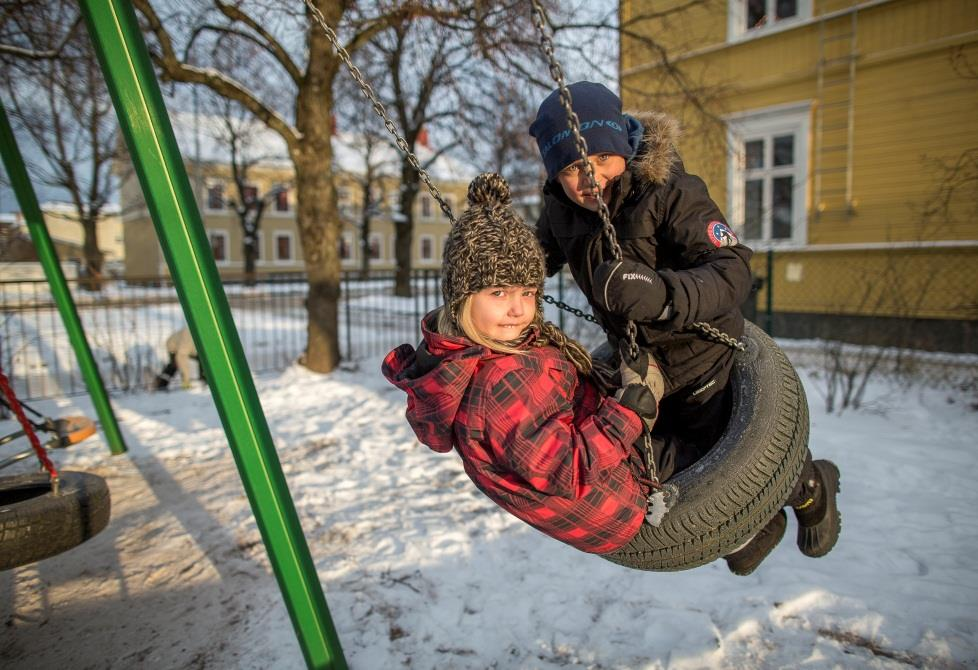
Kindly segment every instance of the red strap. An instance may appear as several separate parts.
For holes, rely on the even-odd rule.
[[[0,368],[0,387],[7,399],[10,407],[16,416],[43,466],[49,473],[52,483],[56,485],[59,477],[57,471],[42,446],[30,422],[27,418],[11,387],[7,378]]]

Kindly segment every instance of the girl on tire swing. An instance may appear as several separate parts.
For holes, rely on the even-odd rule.
[[[407,417],[419,440],[437,452],[459,451],[466,473],[477,487],[502,508],[549,536],[589,553],[609,554],[628,546],[646,519],[650,488],[643,450],[643,431],[654,422],[663,386],[656,364],[648,354],[621,370],[621,379],[640,380],[624,386],[612,397],[602,396],[602,375],[595,373],[589,352],[542,317],[542,294],[545,271],[544,255],[535,235],[509,206],[509,185],[497,174],[482,174],[470,184],[468,198],[470,206],[454,226],[444,247],[442,275],[443,305],[422,320],[423,343],[416,349],[404,344],[389,353],[382,366],[385,377],[408,394]],[[653,455],[659,479],[664,481],[687,465],[670,442],[659,442]],[[767,527],[738,554],[766,539]],[[745,573],[752,571],[775,545],[774,541]]]

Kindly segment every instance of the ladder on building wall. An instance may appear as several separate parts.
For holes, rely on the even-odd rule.
[[[822,19],[819,28],[819,50],[817,66],[817,87],[813,171],[814,185],[813,202],[816,221],[847,219],[853,215],[853,148],[855,87],[857,52],[857,11],[852,11],[847,16]]]

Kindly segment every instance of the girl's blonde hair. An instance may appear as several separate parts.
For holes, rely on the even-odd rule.
[[[533,339],[531,346],[538,347],[550,345],[558,349],[574,366],[581,374],[588,375],[592,369],[592,362],[590,354],[581,344],[569,337],[551,322],[543,320],[542,312],[538,309],[532,322],[517,340],[501,341],[482,334],[475,325],[471,314],[472,294],[467,294],[460,302],[457,312],[457,322],[453,320],[448,309],[442,308],[439,313],[437,326],[439,333],[446,335],[463,336],[477,344],[499,353],[520,354],[527,352],[523,344],[532,333],[537,333],[537,337]]]

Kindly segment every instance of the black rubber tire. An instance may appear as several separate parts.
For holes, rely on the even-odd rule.
[[[782,351],[761,329],[748,322],[745,331],[746,352],[737,352],[731,377],[733,400],[730,420],[721,438],[702,459],[670,480],[679,487],[679,499],[656,528],[644,522],[637,536],[616,552],[601,555],[608,560],[630,568],[654,571],[678,571],[700,566],[732,552],[763,527],[786,502],[803,468],[808,450],[809,416],[806,397],[798,376]]]
[[[109,522],[111,504],[108,486],[103,478],[89,473],[68,471],[60,473],[60,493],[53,495],[47,472],[30,473],[0,478],[0,571],[24,565],[56,555],[76,546],[100,532]]]

